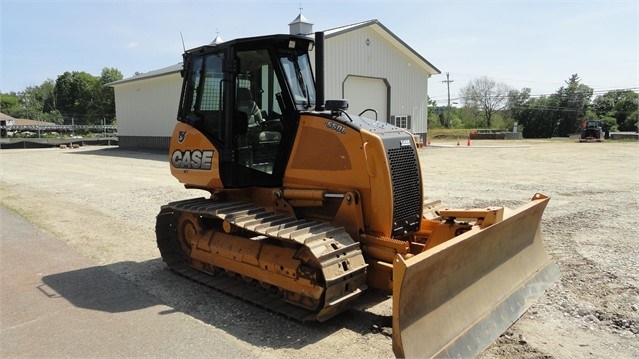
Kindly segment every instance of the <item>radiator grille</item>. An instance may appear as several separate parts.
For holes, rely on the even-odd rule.
[[[421,187],[418,162],[415,150],[413,146],[403,146],[387,150],[387,154],[389,161],[391,177],[393,188],[393,225],[392,236],[395,237],[404,235],[408,233],[414,232],[419,229],[422,208]]]

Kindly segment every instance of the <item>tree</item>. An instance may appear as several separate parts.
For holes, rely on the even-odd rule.
[[[53,111],[57,109],[56,103],[55,92],[55,81],[51,79],[48,79],[40,85],[37,89],[37,97],[41,99],[42,103],[42,110],[44,113]]]
[[[503,109],[507,101],[509,92],[511,88],[505,84],[497,82],[486,77],[482,77],[473,80],[459,91],[466,106],[475,107],[481,112],[489,129],[492,125],[491,120],[495,112]]]
[[[87,123],[92,122],[90,116],[95,105],[93,103],[95,96],[95,91],[99,83],[99,79],[85,72],[69,72],[67,71],[57,78],[55,86],[55,91],[57,102],[57,108],[63,115],[65,119],[65,123],[71,123],[72,118],[82,119],[82,122]]]
[[[618,130],[625,131],[633,131],[637,130],[637,120],[638,122],[637,112],[639,108],[639,95],[631,90],[613,90],[595,99],[592,106],[594,111],[599,118],[611,117],[615,119]]]
[[[66,123],[71,123],[72,117],[77,123],[86,124],[101,124],[104,118],[108,123],[112,123],[115,118],[115,106],[114,93],[112,88],[105,85],[123,78],[121,72],[114,68],[104,67],[99,78],[84,72],[66,72],[58,77],[55,83],[55,95],[57,109],[63,114]]]
[[[15,118],[15,117],[21,117],[16,115],[19,113],[22,113],[22,109],[20,105],[20,100],[18,96],[14,93],[10,93],[6,94],[0,94],[0,111],[6,114]]]
[[[479,128],[486,128],[487,126],[486,121],[478,109],[478,108],[470,106],[463,106],[462,108],[456,109],[455,114],[460,118],[461,124],[464,128],[474,129]]]
[[[558,122],[555,135],[562,137],[566,137],[572,133],[579,132],[581,124],[585,119],[588,106],[594,90],[588,86],[581,84],[577,74],[573,74],[568,81],[566,81],[567,86],[559,89],[556,94],[559,100],[558,106],[558,110],[560,114],[558,118]]]
[[[590,87],[580,83],[580,78],[574,73],[566,83],[567,86],[563,86],[555,93],[549,96],[543,96],[537,99],[530,99],[530,89],[525,88],[521,91],[510,91],[508,98],[508,109],[515,120],[519,121],[524,127],[522,131],[523,136],[527,138],[545,138],[553,136],[561,136],[565,137],[580,130],[581,123],[586,119],[593,91]],[[604,107],[606,101],[601,101]]]
[[[557,112],[559,100],[558,95],[554,94],[549,96],[544,96],[534,99],[530,99],[525,102],[522,109],[518,113],[516,119],[523,125],[522,136],[526,138],[547,138],[552,137],[556,130],[557,122]]]
[[[95,90],[96,95],[95,96],[96,99],[94,111],[98,117],[102,116],[109,124],[115,119],[115,100],[113,88],[106,86],[106,84],[124,79],[122,73],[118,70],[114,68],[109,68],[105,67],[102,70],[97,87]]]
[[[55,110],[54,82],[50,78],[38,86],[29,86],[23,92],[15,93],[1,94],[0,99],[0,108],[2,112],[15,118],[23,118],[59,124],[63,124],[63,119],[59,111]]]
[[[76,124],[101,124],[104,119],[108,123],[113,123],[115,119],[115,103],[113,89],[104,85],[123,79],[121,72],[114,68],[104,67],[99,78],[84,72],[66,72],[59,76],[56,80],[48,79],[40,85],[27,87],[24,91],[16,93],[0,94],[0,111],[15,118],[25,118],[61,124],[70,124],[75,117]]]
[[[615,118],[613,117],[605,116],[601,118],[598,119],[601,121],[603,127],[607,128],[610,132],[618,131],[618,126]]]
[[[441,121],[440,120],[440,113],[441,113],[440,109],[437,104],[436,101],[432,99],[428,101],[429,106],[428,109],[428,126],[427,124],[428,129],[439,128],[443,126]]]
[[[635,110],[634,112],[630,114],[629,119],[625,122],[628,123],[633,124],[634,126],[634,130],[638,132],[639,134],[639,110]],[[634,124],[633,123],[632,121],[634,121]]]
[[[526,108],[526,103],[530,100],[531,90],[530,88],[523,88],[521,91],[517,90],[513,90],[509,91],[507,101],[506,108],[510,116],[516,121],[520,121],[521,115]]]
[[[40,85],[27,87],[21,94],[22,99],[28,106],[28,118],[36,120],[45,121],[45,114],[55,110],[55,95],[54,91],[55,85],[54,80],[48,79]]]

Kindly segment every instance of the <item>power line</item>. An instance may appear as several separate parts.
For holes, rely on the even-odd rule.
[[[616,91],[624,91],[628,90],[639,93],[639,87],[628,87],[626,88],[609,88],[593,89],[593,96],[603,95],[609,92]],[[536,93],[529,96],[531,98],[538,98],[544,96],[548,96],[557,94],[557,92],[553,92],[551,93]],[[438,96],[432,97],[429,96],[429,99],[436,101],[440,100],[444,100],[447,98],[436,97]],[[449,99],[453,101],[462,99],[460,97],[457,97]],[[446,81],[441,81],[444,82]]]
[[[516,79],[510,78],[496,77],[492,76],[475,74],[459,73],[454,72],[453,74],[465,76],[480,77],[485,77],[491,79],[499,80],[504,81],[523,82],[534,83],[543,84],[547,84],[562,85],[563,83],[547,81],[532,80]]]

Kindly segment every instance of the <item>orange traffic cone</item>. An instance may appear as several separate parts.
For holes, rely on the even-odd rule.
[[[469,138],[468,136],[467,142],[467,146],[471,146],[470,136]]]

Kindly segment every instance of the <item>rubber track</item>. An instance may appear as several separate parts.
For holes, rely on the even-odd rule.
[[[204,217],[216,217],[257,234],[305,245],[315,254],[323,269],[327,293],[332,285],[340,285],[343,279],[358,276],[361,283],[365,283],[365,263],[357,268],[351,268],[345,273],[337,273],[331,276],[325,269],[336,264],[336,253],[339,253],[339,262],[353,258],[360,260],[350,261],[364,263],[359,245],[343,228],[336,228],[327,223],[295,219],[271,212],[250,203],[238,202],[218,201],[202,198],[173,202],[163,206],[157,217],[156,232],[158,247],[164,261],[170,269],[194,281],[224,292],[275,312],[299,321],[311,321],[317,319],[318,312],[311,311],[286,302],[276,295],[258,285],[253,285],[241,279],[223,274],[212,275],[191,267],[186,256],[179,251],[177,241],[177,212],[185,212]],[[344,296],[343,300],[352,300],[367,287],[363,286]],[[338,303],[341,299],[332,301]]]

